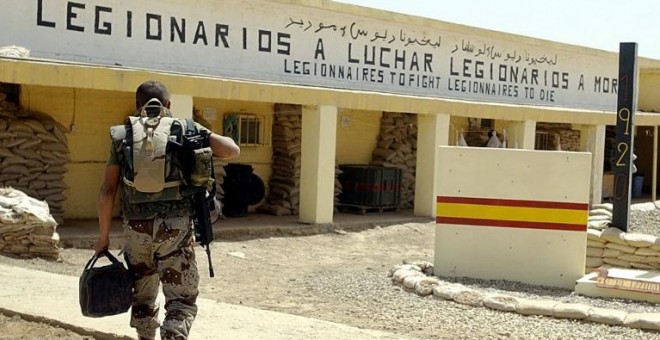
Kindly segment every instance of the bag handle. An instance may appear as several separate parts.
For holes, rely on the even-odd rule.
[[[105,249],[97,255],[93,255],[87,263],[85,267],[85,270],[92,269],[98,259],[99,258],[105,256],[114,264],[119,262],[120,261],[107,250],[109,249]]]

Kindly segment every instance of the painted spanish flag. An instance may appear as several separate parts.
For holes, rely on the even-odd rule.
[[[523,200],[496,199],[459,197],[437,196],[436,223],[445,224],[497,227],[502,227],[570,231],[587,231],[588,204]]]

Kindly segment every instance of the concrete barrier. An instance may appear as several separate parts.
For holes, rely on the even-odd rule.
[[[573,289],[576,280],[583,276],[586,254],[588,208],[590,187],[591,155],[587,153],[456,147],[439,147],[438,181],[437,188],[436,235],[434,267],[436,275],[488,279],[498,279]]]

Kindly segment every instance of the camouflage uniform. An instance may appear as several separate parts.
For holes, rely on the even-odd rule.
[[[163,286],[163,291],[166,301],[165,305],[166,315],[160,329],[162,339],[187,339],[191,327],[197,312],[196,299],[198,295],[199,276],[194,251],[194,230],[191,217],[194,213],[192,198],[188,197],[178,201],[165,201],[157,193],[151,202],[141,203],[130,203],[126,200],[122,199],[122,211],[126,241],[124,249],[127,264],[134,276],[134,288],[131,320],[130,325],[136,329],[140,339],[154,339],[159,326],[158,315],[158,307],[155,303],[160,282]],[[122,166],[122,172],[126,170],[122,154],[122,138],[114,138],[107,164]],[[122,197],[129,197],[131,189],[122,182],[121,187]],[[170,176],[177,180],[179,174],[178,169],[170,167]],[[205,129],[197,123],[198,130]]]
[[[166,300],[165,306],[166,314],[161,330],[161,339],[186,339],[197,312],[196,302],[199,278],[194,251],[193,231],[189,217],[172,217],[168,218],[156,218],[152,220],[125,220],[124,225],[126,237],[125,251],[127,263],[134,276],[134,287],[131,326],[137,329],[140,339],[154,339],[159,326],[158,317],[158,307],[155,303],[159,287],[159,281],[162,282],[164,295]]]

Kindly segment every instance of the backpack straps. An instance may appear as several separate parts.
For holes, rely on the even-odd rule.
[[[185,135],[194,135],[198,133],[198,130],[194,120],[191,118],[185,118],[185,123],[186,121],[185,127],[186,125]]]
[[[110,127],[110,135],[112,140],[113,148],[122,171],[122,176],[132,181],[133,179],[133,156],[132,152],[133,148],[133,140],[132,127],[130,120],[126,119],[124,124]]]

